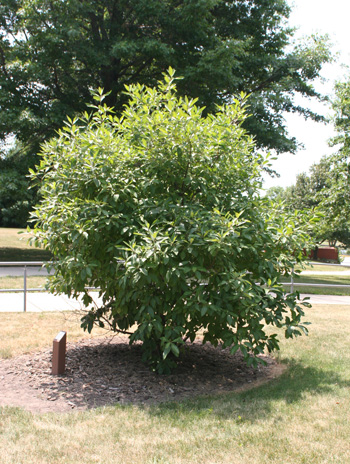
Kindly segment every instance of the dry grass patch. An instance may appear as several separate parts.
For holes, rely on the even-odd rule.
[[[24,285],[24,281],[23,277],[9,276],[0,277],[0,289],[23,289]],[[27,279],[27,289],[33,289],[33,288],[37,289],[39,288],[44,289],[46,284],[47,278],[42,276],[28,276]]]
[[[0,248],[11,248],[30,249],[31,247],[28,242],[28,240],[31,236],[26,233],[25,229],[11,228],[0,228]]]
[[[305,269],[302,269],[299,267],[296,268],[303,271],[320,272],[326,272],[324,273],[331,272],[338,272],[349,271],[350,268],[348,267],[343,266],[339,265],[335,265],[317,264],[318,263],[310,264],[311,263],[307,264],[306,265]]]
[[[67,331],[70,342],[76,341],[82,338],[88,338],[105,335],[107,330],[96,328],[91,335],[83,331],[80,327],[81,312],[43,312],[41,313],[1,313],[0,318],[0,358],[10,358],[15,356],[50,347],[53,339],[57,334],[61,330]]]

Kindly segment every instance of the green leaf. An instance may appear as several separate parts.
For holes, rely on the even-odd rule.
[[[173,354],[177,357],[179,357],[180,352],[178,346],[173,343],[171,345],[171,350]]]

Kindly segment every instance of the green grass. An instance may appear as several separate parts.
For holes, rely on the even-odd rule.
[[[298,282],[306,283],[325,284],[350,285],[350,275],[325,275],[302,275],[294,279],[294,290],[298,291],[302,293],[318,294],[323,295],[350,295],[350,288],[315,287],[303,286],[297,286]],[[290,282],[290,279],[282,279],[286,282]],[[289,287],[284,287],[289,290]]]
[[[344,464],[350,462],[349,433],[350,404],[349,399],[350,367],[350,306],[317,306],[309,310],[307,316],[312,323],[309,337],[302,337],[296,340],[282,342],[279,358],[287,367],[283,375],[267,384],[241,393],[235,393],[149,407],[126,405],[66,414],[48,414],[34,415],[15,408],[0,408],[0,443],[2,464],[80,464],[91,463],[116,464],[160,463],[179,464],[195,463],[208,464]],[[22,323],[25,328],[26,317],[22,317]]]
[[[350,294],[350,289],[335,288],[325,287],[302,286],[294,285],[294,291],[296,291],[303,294],[320,295],[324,295],[345,296],[349,296]],[[288,287],[285,288],[288,289]]]
[[[25,229],[4,228],[0,228],[0,262],[11,261],[45,261],[50,259],[51,255],[48,251],[32,247],[28,243],[28,239],[31,237],[27,234],[20,234],[17,232],[25,232]]]

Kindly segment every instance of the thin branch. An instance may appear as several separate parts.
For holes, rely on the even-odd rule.
[[[7,77],[5,78],[9,78],[9,76],[6,69],[6,63],[5,54],[3,49],[0,45],[0,51],[1,63],[4,75]]]
[[[57,69],[56,64],[53,64],[54,78],[54,83],[57,91],[61,96],[62,94],[62,92],[59,84],[58,77]]]
[[[101,319],[107,323],[111,328],[113,331],[122,334],[127,335],[131,335],[134,333],[128,331],[119,329],[113,326],[113,324],[104,316],[103,316],[99,319]],[[95,321],[95,323],[98,327],[98,322]]]
[[[149,59],[145,61],[142,65],[139,66],[138,70],[134,73],[130,73],[129,76],[134,78],[135,77],[139,75],[146,67],[150,65],[153,60],[153,58],[149,58]],[[128,75],[123,71],[126,71],[131,68],[138,63],[138,61],[140,60],[136,59],[121,67],[119,71],[119,74],[120,76],[125,75],[123,76]]]

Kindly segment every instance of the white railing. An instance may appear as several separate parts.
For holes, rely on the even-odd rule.
[[[0,292],[6,293],[11,292],[11,293],[16,292],[23,292],[23,311],[26,312],[27,304],[27,292],[31,291],[35,291],[42,292],[47,291],[43,288],[27,288],[27,267],[42,267],[46,262],[28,262],[24,261],[22,262],[0,262],[0,267],[23,267],[23,289],[0,289]]]
[[[294,285],[301,287],[319,287],[340,288],[350,288],[350,285],[340,284],[325,284],[305,283],[295,282],[295,281],[292,274],[290,282],[283,282],[282,285],[284,286],[288,286],[290,287],[290,291],[293,292],[294,290]],[[329,263],[316,262],[312,262],[312,264],[318,265],[331,266],[340,266],[348,268],[350,268],[350,265],[345,265]]]
[[[41,267],[47,262],[37,262],[0,262],[0,267],[23,267],[23,288],[19,289],[0,289],[0,293],[19,292],[23,292],[23,309],[26,313],[27,303],[27,293],[35,291],[36,292],[44,292],[47,290],[44,288],[27,288],[27,267]],[[294,286],[303,287],[318,287],[341,288],[350,288],[350,285],[338,284],[326,284],[304,283],[295,282],[292,275],[291,277],[291,281],[282,283],[283,286],[289,286],[292,293],[294,290]],[[326,263],[322,263],[316,262],[317,265],[333,266],[333,264]],[[348,265],[344,265],[342,266],[350,268]],[[89,290],[93,290],[95,288],[89,288]]]

